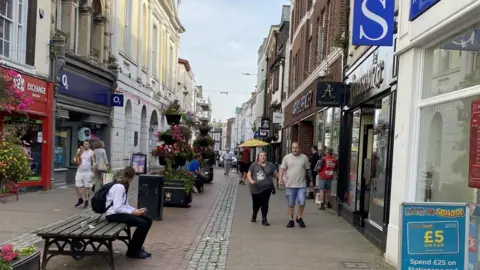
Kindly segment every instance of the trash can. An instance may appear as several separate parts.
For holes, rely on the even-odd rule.
[[[163,213],[164,191],[164,180],[162,176],[156,175],[151,175],[143,174],[139,175],[138,190],[138,208],[147,208],[147,216],[154,220],[159,221],[163,219]]]

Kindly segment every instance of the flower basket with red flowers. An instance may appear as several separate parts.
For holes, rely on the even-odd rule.
[[[40,269],[40,252],[35,250],[37,249],[33,246],[29,246],[21,249],[15,249],[13,245],[7,244],[0,247],[0,270],[19,270]]]

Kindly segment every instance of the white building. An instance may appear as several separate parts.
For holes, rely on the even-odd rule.
[[[264,112],[264,99],[265,99],[264,95],[266,80],[267,71],[266,50],[266,43],[268,39],[264,38],[262,44],[259,48],[258,52],[257,71],[257,75],[256,100],[254,106],[252,110],[252,116],[257,127],[259,126],[262,117]]]
[[[113,168],[128,165],[132,154],[137,152],[148,153],[156,146],[156,132],[167,128],[166,121],[162,115],[161,108],[176,98],[178,51],[180,39],[180,34],[185,31],[178,19],[177,8],[174,0],[164,1],[156,0],[152,1],[138,0],[111,1],[113,13],[110,19],[113,23],[110,30],[112,34],[112,55],[117,58],[120,71],[118,77],[118,91],[125,94],[124,107],[115,107],[113,111],[112,146],[111,155]]]
[[[193,72],[191,68],[190,64],[187,60],[179,58],[178,61],[178,73],[177,77],[178,79],[176,89],[176,98],[180,103],[183,110],[189,112],[193,112],[194,107],[193,104],[193,98],[195,81]]]
[[[469,163],[475,163],[475,157],[479,139],[470,137],[479,134],[469,125],[473,114],[472,107],[478,108],[480,92],[480,0],[463,0],[461,1],[432,1],[428,3],[431,7],[425,13],[412,16],[410,1],[400,1],[398,30],[397,53],[399,60],[397,106],[393,160],[391,196],[390,219],[388,228],[386,260],[393,265],[397,265],[399,258],[400,217],[399,206],[403,201],[434,202],[458,202],[467,203],[478,207],[479,196],[477,188],[469,188]],[[470,220],[477,232],[469,236],[474,244],[480,241],[478,234],[479,218],[474,215]],[[480,265],[477,252],[469,260],[469,269],[479,269]]]

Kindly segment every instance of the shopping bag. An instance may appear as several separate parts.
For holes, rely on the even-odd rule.
[[[114,175],[112,174],[114,173],[103,173],[103,185],[113,182]]]

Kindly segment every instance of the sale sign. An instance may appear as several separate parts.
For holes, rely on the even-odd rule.
[[[401,234],[399,248],[401,251],[400,265],[398,269],[406,270],[415,269],[434,269],[438,270],[455,269],[467,269],[468,261],[468,245],[469,217],[467,204],[459,203],[403,203],[401,210]]]

